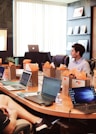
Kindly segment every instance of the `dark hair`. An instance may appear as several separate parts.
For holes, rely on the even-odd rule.
[[[72,45],[72,49],[73,47],[77,53],[79,51],[81,58],[82,56],[83,55],[85,51],[85,47],[82,45],[78,43],[74,43],[76,44]]]

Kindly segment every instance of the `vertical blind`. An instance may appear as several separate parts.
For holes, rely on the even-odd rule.
[[[60,54],[66,54],[66,7],[61,5],[51,4],[42,2],[42,1],[37,2],[37,0],[34,1],[30,0],[14,0],[13,3],[13,36],[13,46],[14,56],[24,56],[24,54],[27,50],[28,52],[28,44],[38,44],[39,46],[39,50],[43,52],[47,52],[50,51],[51,53],[51,55]]]

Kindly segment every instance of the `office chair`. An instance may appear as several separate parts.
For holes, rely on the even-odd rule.
[[[18,118],[16,127],[13,133],[14,134],[33,134],[33,128],[32,124],[29,124],[31,123],[23,119],[19,119]]]
[[[15,130],[14,130],[13,134],[21,134],[22,131],[22,134],[30,134],[30,126],[27,122],[26,124],[24,123],[25,124],[21,123],[23,124],[16,126]]]
[[[88,130],[86,129],[88,129],[85,122],[83,122],[73,119],[67,119],[63,118],[59,121],[55,123],[58,124],[60,128],[60,134],[78,134],[76,133],[81,134],[88,134]]]
[[[96,69],[96,59],[92,58],[93,59],[87,60],[90,66],[91,72],[90,72],[93,76],[93,71],[95,67]]]
[[[56,55],[52,57],[52,61],[55,65],[57,67],[61,66],[59,65],[61,64],[65,64],[67,67],[69,63],[69,56],[67,55]]]

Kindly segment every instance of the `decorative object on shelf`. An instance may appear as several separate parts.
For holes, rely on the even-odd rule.
[[[67,35],[69,35],[73,34],[73,28],[72,27],[68,27],[68,30]]]
[[[75,26],[74,30],[74,34],[79,34],[80,32],[80,26]]]
[[[82,44],[85,48],[85,51],[88,52],[89,51],[88,44],[89,41],[87,40],[78,40],[78,43]]]
[[[81,25],[80,30],[80,34],[84,34],[87,33],[87,26],[85,25]]]
[[[79,17],[83,16],[84,8],[85,7],[78,7],[80,8],[75,8],[73,13],[73,17]]]

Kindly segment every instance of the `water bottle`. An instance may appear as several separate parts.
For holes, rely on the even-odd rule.
[[[15,65],[18,65],[19,63],[19,58],[15,58]]]
[[[55,103],[60,104],[62,103],[62,100],[60,96],[60,92],[59,94],[58,92],[55,100]]]

